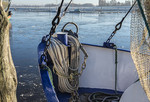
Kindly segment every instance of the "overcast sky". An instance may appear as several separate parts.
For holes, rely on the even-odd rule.
[[[37,5],[41,5],[51,3],[59,3],[62,1],[60,0],[12,0],[12,4],[20,4],[20,5],[22,4],[35,5],[33,4]],[[82,3],[80,4],[85,3],[92,3],[96,5],[98,5],[98,0],[73,0],[73,3]],[[117,1],[123,2],[126,0],[118,0]],[[69,0],[65,0],[65,2],[69,2]],[[106,0],[109,1],[111,0]]]

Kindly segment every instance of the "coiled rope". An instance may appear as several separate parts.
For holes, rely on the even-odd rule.
[[[102,92],[98,92],[90,94],[88,98],[88,102],[119,102],[120,98],[120,95],[117,96],[113,94],[110,94]]]
[[[58,87],[59,91],[63,92],[72,93],[76,90],[78,90],[79,81],[79,77],[80,73],[78,73],[79,68],[79,64],[80,50],[81,45],[77,38],[70,35],[68,35],[69,44],[71,48],[71,56],[70,65],[69,62],[69,57],[68,50],[68,46],[65,45],[55,37],[54,39],[54,36],[51,40],[51,43],[48,49],[48,52],[52,60],[54,65],[53,72],[55,72],[58,76]]]

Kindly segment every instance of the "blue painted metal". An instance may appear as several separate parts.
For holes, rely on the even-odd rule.
[[[103,45],[103,47],[110,48],[114,48],[115,44],[113,43],[104,42]]]
[[[43,64],[46,65],[45,60],[44,62],[45,57],[40,57],[43,55],[45,47],[46,47],[46,38],[43,37],[42,41],[41,42],[38,47],[38,60],[40,68],[41,79],[42,81],[43,89],[44,91],[48,102],[59,102],[58,98],[57,97],[56,93],[50,80],[50,79],[49,75],[48,70],[44,70],[47,68],[41,68],[41,67]]]
[[[62,34],[57,34],[57,36],[58,40],[59,40],[64,44],[67,46],[68,44],[68,38],[66,33]]]

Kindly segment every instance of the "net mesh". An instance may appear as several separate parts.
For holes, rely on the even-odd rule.
[[[145,19],[143,19],[143,16],[139,7],[138,4],[137,4],[132,12],[131,27],[131,54],[137,70],[141,84],[147,95],[149,100],[150,100],[150,41],[148,29],[147,27],[150,26],[150,0],[139,0],[141,4],[140,4],[143,10],[143,14],[145,15]],[[146,22],[149,25],[147,26],[146,27]]]
[[[150,0],[145,0],[145,3],[144,1],[141,3],[144,3],[143,7],[144,5],[145,7],[145,13],[147,20],[148,25],[150,28]],[[150,32],[149,31],[149,33],[150,33]]]
[[[9,3],[12,1],[8,0],[2,0],[2,4],[4,9],[7,9],[9,5]]]

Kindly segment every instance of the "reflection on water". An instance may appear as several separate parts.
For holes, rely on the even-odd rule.
[[[22,102],[20,101],[27,102],[46,102],[45,97],[43,93],[42,88],[39,72],[37,60],[37,47],[39,43],[41,40],[42,36],[48,34],[51,26],[51,21],[55,15],[55,13],[29,12],[13,11],[13,15],[10,21],[12,24],[12,28],[10,31],[10,40],[12,52],[14,63],[16,67],[18,78],[18,88],[17,92],[18,102]],[[59,26],[58,27],[57,31],[60,31],[63,25],[68,22],[73,21],[79,25],[79,33],[80,41],[84,43],[94,44],[98,45],[102,45],[104,41],[108,40],[107,39],[114,29],[114,27],[122,18],[125,14],[124,13],[100,14],[76,14],[70,13],[72,14],[66,14],[66,15],[62,20]],[[125,21],[124,21],[122,29],[118,31],[116,35],[112,40],[114,42],[118,45],[119,48],[128,49],[129,49],[130,39],[129,34],[130,36],[130,14]],[[75,27],[71,27],[74,31],[75,31]]]

